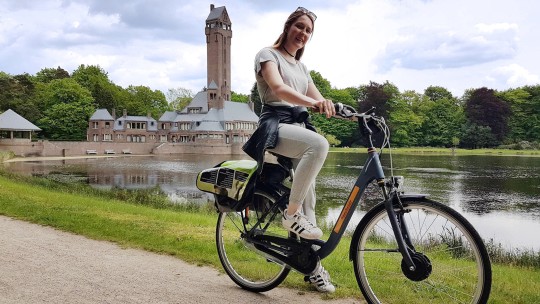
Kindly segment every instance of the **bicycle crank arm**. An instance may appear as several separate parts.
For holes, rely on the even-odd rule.
[[[271,260],[275,259],[280,262],[287,265],[300,272],[307,275],[311,274],[316,268],[318,260],[317,256],[314,250],[312,249],[310,244],[304,242],[300,243],[292,239],[288,239],[266,235],[260,235],[253,238],[250,238],[248,242],[252,243],[256,250],[260,252],[265,256],[269,255]]]

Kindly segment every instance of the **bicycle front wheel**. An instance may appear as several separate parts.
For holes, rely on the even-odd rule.
[[[266,257],[254,248],[245,238],[246,234],[253,229],[258,229],[262,234],[261,226],[257,224],[265,212],[274,202],[273,198],[263,193],[256,192],[253,198],[253,202],[248,209],[238,212],[223,212],[219,214],[216,230],[216,241],[218,254],[222,265],[224,269],[229,276],[236,284],[245,289],[256,292],[262,292],[270,290],[278,286],[286,277],[290,271],[290,268],[273,261],[270,257]],[[264,233],[283,234],[287,236],[285,229],[272,229],[276,231],[264,231]],[[262,223],[264,225],[266,221],[271,220],[271,215],[268,215]],[[268,229],[281,226],[280,225],[268,225]]]
[[[428,200],[415,200],[404,203],[403,220],[406,224],[411,242],[417,253],[412,257],[417,268],[414,272],[407,269],[402,260],[384,204],[380,204],[368,212],[357,228],[360,232],[359,238],[354,241],[353,260],[356,278],[363,295],[369,303],[486,303],[491,289],[491,265],[485,246],[479,235],[470,223],[456,211],[440,203]]]

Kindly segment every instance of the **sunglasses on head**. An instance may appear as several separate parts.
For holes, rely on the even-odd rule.
[[[303,7],[299,7],[295,10],[298,11],[299,11],[306,14],[307,15],[314,21],[317,19],[317,16],[312,12]]]

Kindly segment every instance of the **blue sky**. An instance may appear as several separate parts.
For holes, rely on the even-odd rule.
[[[169,88],[187,88],[195,93],[206,86],[206,50],[204,27],[211,3],[226,7],[232,22],[232,89],[239,93],[248,94],[254,82],[253,59],[259,49],[272,44],[278,36],[288,14],[299,6],[304,6],[316,13],[318,17],[312,39],[308,44],[303,60],[309,68],[319,72],[337,88],[387,81],[394,83],[401,91],[410,90],[421,92],[430,85],[444,86],[459,98],[469,88],[487,87],[500,90],[527,85],[540,84],[540,44],[538,35],[540,2],[535,0],[399,0],[275,1],[245,0],[230,1],[170,0],[40,0],[3,0],[0,9],[0,70],[13,75],[27,72],[33,74],[44,68],[62,67],[70,73],[81,64],[102,66],[113,82],[124,87],[131,85],[144,85],[166,93]]]

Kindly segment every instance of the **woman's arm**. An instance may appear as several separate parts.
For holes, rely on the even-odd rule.
[[[336,114],[334,105],[332,101],[324,98],[313,82],[309,82],[308,85],[307,96],[320,101],[320,103],[315,106],[319,112],[320,114],[325,113],[327,117],[328,118],[335,115]]]
[[[271,61],[267,61],[261,64],[261,74],[264,79],[269,87],[278,98],[297,105],[305,106],[311,108],[315,106],[316,102],[313,98],[302,94],[298,92],[289,86],[284,83],[282,78],[279,72],[277,64]]]
[[[308,83],[308,88],[307,95],[303,95],[284,83],[278,69],[277,64],[271,61],[267,61],[261,64],[261,74],[269,87],[278,98],[297,105],[305,106],[309,108],[317,108],[322,113],[326,113],[327,118],[335,115],[335,110],[332,101],[324,99],[323,97],[313,83]]]

